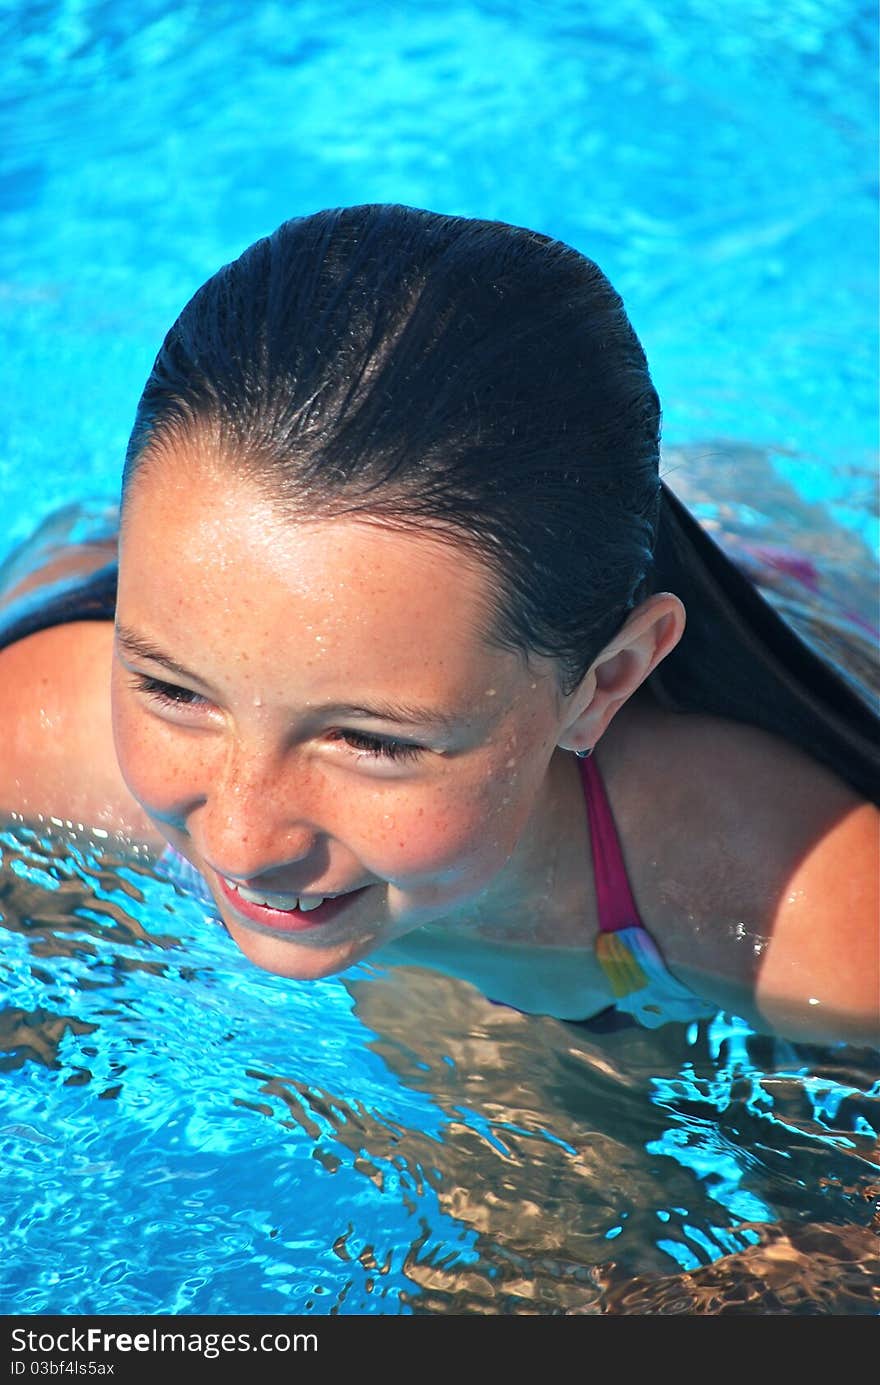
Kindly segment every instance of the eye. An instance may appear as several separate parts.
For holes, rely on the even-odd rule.
[[[165,707],[180,708],[199,707],[207,705],[206,699],[190,690],[141,674],[135,674],[132,679],[132,686],[138,691]]]
[[[330,739],[341,741],[362,754],[399,761],[414,759],[423,753],[423,748],[415,744],[347,729],[330,732]]]

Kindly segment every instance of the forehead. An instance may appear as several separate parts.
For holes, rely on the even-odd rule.
[[[191,648],[239,663],[280,655],[287,666],[293,658],[337,682],[347,676],[418,679],[419,670],[443,671],[452,696],[465,695],[470,682],[512,671],[522,660],[491,645],[486,633],[493,625],[495,577],[473,552],[453,539],[349,517],[291,521],[253,483],[226,468],[199,463],[178,466],[171,457],[153,461],[136,479],[126,502],[121,540],[119,604],[121,619],[150,638],[175,644],[174,653]]]

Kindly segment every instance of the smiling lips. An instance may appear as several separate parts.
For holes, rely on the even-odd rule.
[[[218,879],[223,895],[242,919],[279,932],[291,933],[309,930],[333,921],[368,887],[364,886],[348,893],[330,897],[271,894],[236,885],[219,874]]]

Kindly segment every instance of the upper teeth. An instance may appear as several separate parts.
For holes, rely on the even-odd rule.
[[[307,896],[272,894],[250,890],[243,886],[229,882],[242,898],[249,902],[278,910],[290,912],[298,908],[302,911],[307,912],[315,909],[324,902],[324,897],[318,896]]]

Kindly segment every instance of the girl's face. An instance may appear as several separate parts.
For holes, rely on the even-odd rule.
[[[566,714],[551,665],[496,649],[488,640],[493,574],[451,540],[349,518],[295,522],[282,518],[250,482],[203,458],[180,454],[154,459],[140,474],[127,501],[122,533],[113,684],[113,723],[119,763],[129,788],[165,838],[204,874],[228,931],[251,960],[274,973],[304,979],[330,975],[427,922],[465,929],[478,914],[514,908],[527,883],[549,787],[547,771]]]

